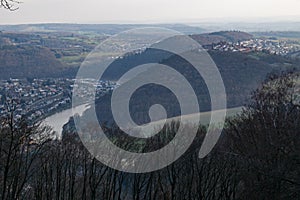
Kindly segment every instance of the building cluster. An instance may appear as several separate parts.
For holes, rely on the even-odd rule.
[[[72,84],[72,80],[68,79],[31,79],[33,80],[25,79],[9,79],[11,80],[0,81],[0,95],[1,99],[0,104],[0,112],[1,116],[5,115],[8,109],[13,109],[16,118],[20,118],[23,116],[27,116],[29,120],[39,119],[48,114],[56,111],[60,108],[66,107],[70,102],[71,98],[70,94],[70,85]]]
[[[98,98],[109,92],[114,90],[114,89],[119,85],[114,82],[110,81],[104,81],[100,80],[100,81],[93,79],[78,79],[71,85],[72,91],[76,92],[72,95],[77,98],[76,99],[77,103],[81,104],[90,103],[96,100],[94,98]]]
[[[300,50],[300,45],[296,45],[294,42],[263,39],[249,39],[251,40],[242,41],[234,43],[230,42],[222,42],[215,44],[212,45],[212,49],[221,51],[240,52],[250,52],[257,51],[264,52],[272,54],[280,55],[284,56],[289,54],[290,53],[295,52]]]
[[[8,113],[8,109],[13,110],[15,118],[18,119],[24,116],[30,121],[35,121],[46,117],[55,113],[71,107],[72,92],[74,87],[75,79],[55,79],[50,78],[46,79],[13,79],[0,81],[0,116],[4,116]],[[114,89],[115,84],[107,81],[100,81],[97,87],[97,94],[103,94],[109,91]],[[87,97],[85,96],[90,95],[93,89],[92,85],[88,84],[86,88],[82,88],[75,93],[81,97]],[[89,81],[85,80],[79,81],[89,83]]]

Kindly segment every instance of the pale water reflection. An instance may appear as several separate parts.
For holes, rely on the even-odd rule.
[[[79,114],[80,116],[91,106],[88,104],[84,104],[74,108],[74,109],[72,112],[72,108],[71,108],[55,114],[43,120],[42,125],[46,125],[51,127],[56,134],[57,139],[58,138],[61,138],[63,127],[69,120],[73,115],[73,112],[76,114]]]

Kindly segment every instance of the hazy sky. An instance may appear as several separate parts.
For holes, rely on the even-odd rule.
[[[18,11],[12,12],[0,9],[0,23],[5,24],[53,22],[88,23],[126,23],[177,22],[183,22],[194,21],[202,19],[220,19],[225,18],[228,20],[237,20],[262,18],[272,18],[276,16],[277,20],[287,17],[297,19],[295,16],[300,16],[300,0],[23,0]]]

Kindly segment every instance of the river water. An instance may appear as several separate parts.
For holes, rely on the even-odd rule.
[[[42,125],[46,125],[51,127],[55,132],[57,137],[60,138],[63,130],[63,127],[69,120],[73,115],[73,113],[76,114],[82,115],[84,111],[86,111],[91,106],[88,104],[84,104],[76,107],[72,110],[72,108],[63,111],[50,116],[43,120]]]
[[[73,109],[71,108],[55,114],[45,119],[42,123],[44,125],[50,126],[56,133],[57,138],[61,138],[63,127],[69,120],[73,115],[73,113],[75,114],[79,114],[80,116],[91,106],[88,104],[84,104],[79,106],[78,106]],[[211,112],[205,112],[200,114],[201,118],[201,122],[205,124],[210,122]],[[227,116],[233,116],[238,113],[241,112],[243,107],[236,107],[238,108],[227,109]],[[196,114],[192,115],[188,115],[183,117],[191,123],[193,123],[193,121],[194,115],[198,115]],[[216,112],[220,112],[218,111],[213,111]],[[156,122],[159,123],[159,122],[160,121]]]

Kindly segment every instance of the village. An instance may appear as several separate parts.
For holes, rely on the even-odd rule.
[[[276,40],[268,39],[263,39],[255,38],[257,39],[252,39],[238,42],[234,43],[230,42],[220,42],[216,44],[212,44],[212,49],[215,50],[221,51],[240,52],[245,52],[245,53],[257,51],[255,52],[264,52],[266,53],[284,56],[297,51],[300,51],[300,47],[299,43],[298,45],[293,41]]]
[[[13,79],[0,81],[0,116],[5,116],[12,111],[16,119],[20,119],[25,116],[30,121],[36,121],[71,107],[72,91],[74,87],[75,79],[59,78],[58,79],[52,78],[48,78],[46,79]],[[96,86],[97,95],[102,95],[114,89],[115,83],[107,81],[100,81]],[[82,89],[76,93],[80,98],[90,94],[92,88],[91,80],[79,80],[87,85],[86,89]]]

